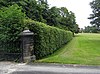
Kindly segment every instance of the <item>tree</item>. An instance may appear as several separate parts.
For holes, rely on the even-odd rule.
[[[78,34],[80,29],[77,23],[75,26],[74,24],[74,31],[77,35]]]
[[[45,16],[47,9],[48,11],[48,7],[49,8],[47,3],[45,2],[43,1],[45,0],[38,0],[40,1],[32,0],[10,0],[12,1],[6,0],[0,0],[0,8],[4,7],[8,7],[10,5],[17,4],[22,7],[22,11],[25,12],[26,16],[31,19],[37,21],[46,23],[45,17],[47,16]]]
[[[59,8],[55,7],[52,7],[52,8],[48,10],[47,23],[47,24],[51,26],[55,26],[59,25]]]
[[[100,0],[93,0],[90,4],[90,5],[93,10],[92,9],[93,14],[90,14],[90,15],[89,19],[93,20],[90,22],[91,24],[96,26],[99,31],[100,27]]]
[[[39,2],[38,6],[40,14],[42,18],[42,21],[40,22],[47,23],[47,21],[49,14],[49,5],[47,4],[47,0],[37,0],[39,1],[38,4]]]
[[[68,25],[69,25],[68,21],[69,15],[68,9],[64,7],[61,7],[60,10],[60,14],[61,18],[60,21],[61,27],[62,25],[66,27],[67,31],[68,29]]]
[[[59,27],[59,28],[72,31],[74,34],[77,30],[78,33],[78,25],[76,23],[75,17],[76,18],[74,13],[71,11],[69,12],[67,8],[63,7],[59,8],[55,7],[51,7],[53,8],[49,9],[49,15],[47,21],[47,22],[49,25]]]
[[[22,32],[25,26],[24,25],[25,14],[22,12],[22,8],[20,7],[16,4],[8,7],[4,7],[4,8],[0,10],[0,40],[3,41],[16,41],[18,39],[20,31],[21,32]]]

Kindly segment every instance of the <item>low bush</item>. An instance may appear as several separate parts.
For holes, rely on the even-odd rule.
[[[46,24],[38,22],[31,20],[26,20],[26,23],[31,31],[34,32],[34,54],[36,55],[37,59],[43,58],[43,57],[51,54],[58,49],[63,45],[69,42],[72,38],[73,37],[72,32],[63,30],[55,27],[47,26]]]

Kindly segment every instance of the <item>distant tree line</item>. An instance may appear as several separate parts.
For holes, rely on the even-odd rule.
[[[17,4],[17,5],[22,7],[22,11],[26,14],[26,17],[36,21],[42,22],[47,24],[48,25],[58,27],[62,29],[69,30],[74,33],[76,32],[77,34],[79,30],[78,29],[78,25],[76,24],[75,15],[72,11],[68,11],[68,9],[64,7],[59,8],[55,7],[51,7],[50,9],[48,3],[47,5],[47,0],[46,1],[46,2],[43,0],[37,0],[39,1],[35,0],[0,0],[0,9],[5,8],[3,7],[7,7],[11,5]]]
[[[84,30],[83,31],[83,32],[88,33],[98,33],[99,32],[97,26],[93,25],[95,26],[86,26]]]

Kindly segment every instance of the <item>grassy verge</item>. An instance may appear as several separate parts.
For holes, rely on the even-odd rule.
[[[100,65],[100,34],[79,34],[74,38],[73,39],[73,40],[63,47],[58,51],[56,52],[52,55],[46,58],[39,60],[38,61],[38,62],[55,63],[71,64],[75,64],[90,65]]]

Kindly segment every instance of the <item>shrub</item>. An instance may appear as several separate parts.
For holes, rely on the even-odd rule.
[[[63,30],[58,28],[49,26],[43,23],[30,20],[26,20],[26,24],[28,24],[30,30],[34,32],[34,54],[36,55],[37,59],[43,58],[43,57],[51,54],[58,49],[63,45],[67,43],[71,40],[73,35],[72,36],[72,32]]]
[[[22,32],[24,26],[24,22],[25,14],[21,11],[21,7],[20,7],[16,4],[8,7],[5,7],[0,10],[0,40],[5,41],[15,41],[18,37],[19,33]]]
[[[5,7],[0,10],[0,48],[1,46],[0,51],[2,47],[2,50],[5,50],[5,52],[15,52],[13,53],[18,52],[19,52],[19,48],[18,47],[20,45],[17,44],[18,45],[17,47],[16,45],[16,41],[17,41],[19,37],[19,33],[23,31],[24,27],[24,22],[25,14],[21,11],[21,7],[20,7],[16,4],[8,7]]]

